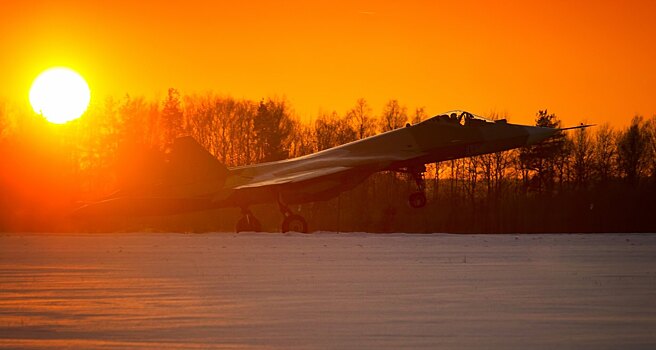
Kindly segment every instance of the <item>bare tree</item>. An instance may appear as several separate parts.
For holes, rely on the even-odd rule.
[[[295,122],[294,125],[294,131],[292,132],[290,153],[290,157],[297,157],[313,153],[317,151],[316,143],[314,142],[315,138],[315,133],[311,125],[303,124],[305,123]]]
[[[521,148],[519,158],[519,167],[522,171],[525,185],[536,189],[539,193],[544,191],[551,193],[554,189],[557,182],[561,185],[563,181],[566,162],[568,158],[569,149],[564,135],[557,135],[544,142],[533,146]],[[541,110],[537,112],[536,122],[536,126],[555,128],[560,128],[560,121],[555,114],[549,114],[547,110]]]
[[[477,156],[477,160],[480,167],[481,175],[486,187],[486,191],[488,200],[498,199],[502,188],[502,184],[512,163],[511,151],[503,151],[494,153]],[[487,117],[492,120],[496,120],[500,119],[500,115],[493,113]]]
[[[2,100],[4,101],[0,101],[0,140],[4,139],[9,133],[10,125],[10,117],[9,115],[6,101]]]
[[[375,133],[375,122],[372,114],[372,110],[364,98],[361,98],[356,101],[356,105],[352,109],[348,111],[346,116],[354,130],[356,131],[358,140],[371,136]]]
[[[649,173],[653,181],[656,181],[656,113],[647,122],[648,147],[648,152],[649,154],[647,158],[648,162]]]
[[[172,142],[177,137],[181,136],[185,126],[183,124],[184,120],[179,92],[173,88],[169,88],[167,96],[161,114],[161,122],[164,134],[164,143],[166,144]]]
[[[615,131],[610,127],[608,122],[597,127],[593,147],[593,158],[591,166],[593,174],[599,183],[606,184],[616,173],[616,153],[617,149],[616,142],[617,137]]]
[[[352,127],[347,118],[340,118],[336,112],[329,114],[322,114],[315,122],[315,130],[318,150],[322,150],[344,144],[355,140],[357,136],[357,132]]]
[[[380,122],[382,132],[384,132],[396,129],[404,126],[407,120],[407,108],[399,104],[398,100],[394,99],[387,102],[383,109]]]
[[[592,167],[591,165],[593,160],[593,145],[588,130],[583,128],[575,131],[571,143],[572,149],[574,180],[575,186],[578,188],[585,188],[589,185],[590,179],[590,174]]]
[[[331,114],[321,114],[315,122],[314,124],[317,149],[319,151],[336,146],[337,132],[335,125],[337,121],[336,111]]]
[[[415,109],[415,111],[414,115],[412,119],[412,124],[416,124],[419,123],[424,120],[427,119],[428,115],[426,112],[424,107],[419,107]]]
[[[617,145],[618,161],[619,170],[625,179],[632,184],[636,184],[646,167],[648,152],[648,135],[642,117],[636,116],[627,130],[620,134]]]
[[[259,160],[264,161],[272,161],[284,159],[289,156],[289,146],[288,139],[293,129],[293,123],[290,110],[287,104],[284,100],[278,101],[271,99],[265,101],[261,101],[254,120],[254,135],[259,154]]]

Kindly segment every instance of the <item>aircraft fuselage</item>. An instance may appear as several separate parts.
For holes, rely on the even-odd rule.
[[[235,182],[246,182],[256,177],[261,179],[282,177],[286,175],[337,167],[343,167],[344,171],[309,180],[290,183],[283,183],[277,186],[276,190],[255,188],[238,190],[223,201],[226,206],[242,205],[268,202],[276,200],[281,196],[289,204],[328,199],[359,184],[372,174],[379,171],[407,169],[430,163],[502,151],[529,145],[540,141],[554,134],[556,129],[527,126],[473,119],[463,125],[444,118],[436,117],[417,124],[397,129],[312,154],[287,160],[243,166],[229,169]]]

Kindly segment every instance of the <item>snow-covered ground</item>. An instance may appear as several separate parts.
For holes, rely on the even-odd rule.
[[[123,348],[258,349],[656,349],[656,234],[616,235],[510,235],[308,234],[228,234],[133,233],[129,234],[0,234],[0,348],[54,348],[109,349]]]

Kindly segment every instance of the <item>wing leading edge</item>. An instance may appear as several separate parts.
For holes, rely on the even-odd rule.
[[[340,166],[333,166],[324,168],[300,171],[268,179],[256,181],[233,188],[236,190],[252,188],[258,188],[277,185],[298,183],[315,179],[348,171],[353,169],[352,167]]]

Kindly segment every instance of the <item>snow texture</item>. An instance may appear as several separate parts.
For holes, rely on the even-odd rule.
[[[324,232],[309,235],[293,234],[230,234],[125,233],[121,234],[0,234],[0,348],[43,349],[197,349],[614,349],[656,349],[656,234],[486,235],[337,234]]]

